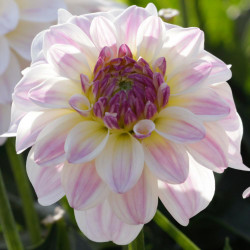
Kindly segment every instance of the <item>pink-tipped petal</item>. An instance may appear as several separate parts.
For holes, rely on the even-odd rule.
[[[37,138],[37,137],[43,128],[49,123],[56,119],[69,113],[71,111],[63,109],[59,110],[51,109],[53,110],[51,110],[32,112],[27,113],[22,119],[18,127],[16,138],[16,149],[17,153],[21,153],[22,152],[26,149],[34,144]]]
[[[107,18],[102,16],[99,16],[94,18],[91,24],[90,29],[90,34],[93,42],[97,48],[101,51],[102,48],[106,46],[111,48],[115,54],[117,47],[117,39],[116,28],[112,22]]]
[[[179,72],[171,77],[167,82],[170,87],[171,91],[171,95],[180,94],[184,92],[189,92],[195,88],[199,87],[204,83],[206,79],[209,75],[211,71],[212,67],[211,63],[210,63],[206,61],[198,60],[186,67],[186,69],[183,69]]]
[[[78,81],[80,80],[80,74],[82,73],[88,75],[89,77],[92,73],[86,58],[84,54],[78,49],[71,45],[65,45],[57,44],[57,45],[50,46],[52,47],[48,50],[47,60],[48,59],[49,64],[53,65],[57,71],[59,75],[64,76],[73,80]]]
[[[52,78],[45,81],[41,84],[31,89],[28,94],[29,98],[36,104],[39,106],[46,108],[69,108],[69,101],[72,95],[76,94],[77,93],[81,93],[81,88],[80,84],[71,80],[64,78],[60,77],[62,78],[57,77],[59,78]]]
[[[198,117],[189,111],[185,109],[177,107],[168,107],[160,112],[158,116],[155,121],[156,129],[157,133],[158,133],[167,139],[171,140],[175,142],[193,142],[202,140],[205,136],[205,130],[204,126]]]
[[[120,134],[113,134],[109,136],[109,139],[105,148],[100,155],[96,158],[96,165],[97,171],[100,176],[109,186],[114,192],[121,193],[125,193],[135,185],[140,177],[143,169],[144,163],[144,156],[143,152],[142,147],[138,141],[133,137],[130,134],[124,133]]]
[[[74,112],[63,116],[48,124],[40,133],[38,137],[34,146],[34,159],[37,164],[43,166],[49,166],[53,164],[58,164],[65,160],[66,156],[65,155],[64,147],[65,141],[67,137],[70,130],[80,122],[83,121],[81,117],[78,113]]]
[[[100,154],[104,148],[107,142],[109,135],[108,129],[101,124],[95,121],[85,121],[76,125],[70,132],[65,143],[65,150],[68,162],[77,164],[87,162],[92,160]]]
[[[185,149],[182,145],[175,144],[159,135],[154,131],[151,136],[147,138],[142,141],[143,149],[144,149],[145,161],[147,165],[154,175],[161,180],[168,182],[166,183],[176,184],[183,183],[186,179],[188,175],[189,169],[189,162],[187,153]]]
[[[140,25],[146,17],[150,16],[150,14],[142,8],[140,8],[136,6],[132,6],[128,8],[118,16],[115,20],[115,24],[117,28],[117,31],[119,39],[122,43],[127,44],[133,55],[136,51],[136,35],[138,31],[138,29]]]
[[[165,182],[158,181],[159,193],[159,197],[163,203],[166,208],[174,218],[179,223],[184,226],[188,225],[190,218],[197,214],[208,206],[213,197],[215,189],[215,182],[214,177],[212,171],[200,165],[196,162],[190,157],[190,161],[189,166],[190,166],[189,175],[187,179],[184,183],[177,185],[169,184]]]
[[[204,33],[198,28],[181,28],[177,27],[179,28],[174,28],[167,31],[166,37],[166,41],[163,47],[164,49],[168,49],[167,59],[167,63],[168,62],[170,58],[178,61],[182,59],[180,58],[187,57],[191,57],[199,54],[204,48]],[[177,56],[179,58],[174,58]]]
[[[218,120],[229,115],[230,111],[230,107],[213,89],[209,88],[202,88],[198,90],[198,91],[190,93],[179,95],[171,96],[170,100],[169,98],[168,106],[176,106],[185,108],[189,110],[193,113],[197,115],[202,119],[206,121],[209,121]]]
[[[18,83],[15,88],[13,98],[16,104],[21,108],[28,111],[29,110],[34,111],[36,105],[30,101],[29,96],[28,98],[28,93],[32,88],[37,86],[44,82],[44,81],[49,79],[52,78],[58,77],[57,73],[54,70],[51,66],[47,64],[42,64],[44,65],[38,65],[28,69],[25,73],[23,77]]]
[[[130,190],[124,194],[120,194],[112,193],[111,198],[111,205],[117,217],[126,223],[133,225],[144,224],[148,223],[152,219],[155,214],[157,208],[158,202],[158,193],[157,180],[150,172],[145,165],[142,175],[136,185]]]
[[[81,164],[70,164],[66,163],[63,168],[62,175],[62,184],[64,188],[68,201],[71,207],[78,210],[83,210],[88,209],[97,205],[105,199],[109,191],[106,184],[101,180],[96,171],[94,162],[88,162]]]
[[[206,137],[202,140],[198,142],[187,145],[187,148],[194,159],[202,165],[216,172],[221,173],[228,167],[227,155],[229,144],[228,138],[225,132],[222,128],[216,124],[210,123],[206,123]]]
[[[204,51],[200,54],[202,55],[200,59],[205,60],[211,63],[212,67],[211,71],[208,78],[206,80],[207,83],[210,84],[228,81],[232,76],[232,73],[229,66],[227,65],[222,61],[208,52],[206,51]]]
[[[61,184],[61,172],[63,168],[63,164],[57,165],[53,165],[46,167],[41,167],[37,165],[34,161],[34,152],[33,148],[32,148],[29,153],[29,154],[27,158],[26,168],[28,177],[32,184],[38,197],[38,201],[41,205],[46,206],[48,206],[56,202],[62,198],[65,194],[63,188]]]
[[[137,58],[142,57],[147,61],[150,62],[155,56],[161,48],[163,44],[163,39],[162,39],[166,34],[166,30],[163,22],[160,17],[150,16],[142,22],[139,28],[138,28],[136,40],[137,48]]]
[[[139,120],[141,121],[137,122],[133,128],[134,134],[135,132],[135,137],[139,139],[143,139],[144,138],[149,137],[154,130],[155,129],[155,125],[153,121],[145,119],[143,120]]]
[[[250,187],[248,188],[244,191],[242,195],[244,199],[250,197]]]
[[[117,244],[122,245],[126,245],[133,241],[139,233],[143,226],[144,225],[130,225],[126,224],[116,217],[116,216],[107,200],[100,205],[91,209],[80,211],[75,210],[75,217],[78,225],[81,231],[91,240],[97,242],[105,242],[112,241]]]
[[[56,45],[54,44],[61,45],[69,45],[73,46],[82,52],[85,56],[87,60],[89,66],[93,71],[95,63],[98,57],[98,51],[89,37],[80,27],[71,23],[66,23],[59,25],[50,27],[50,29],[45,33],[44,37],[44,41],[43,50],[46,57],[47,53],[51,46]]]

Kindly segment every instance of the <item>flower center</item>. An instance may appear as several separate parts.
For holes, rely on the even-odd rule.
[[[165,83],[164,78],[166,70],[166,63],[165,58],[159,58],[153,63],[152,68],[150,66],[141,56],[137,61],[133,59],[132,53],[127,45],[124,44],[120,46],[118,53],[118,57],[114,58],[112,54],[112,50],[106,46],[101,51],[93,72],[94,77],[92,86],[89,88],[93,96],[93,115],[103,120],[107,127],[111,129],[118,129],[122,128],[129,129],[139,120],[144,119],[152,119],[159,110],[166,106],[169,96],[169,86]],[[83,88],[84,90],[84,78],[81,77]]]

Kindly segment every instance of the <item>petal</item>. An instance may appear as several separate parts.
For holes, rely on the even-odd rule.
[[[61,179],[60,175],[63,168],[63,164],[58,165],[54,165],[46,167],[41,167],[37,165],[34,161],[34,152],[33,148],[32,148],[29,153],[28,157],[27,158],[26,168],[29,179],[31,182],[33,186],[38,197],[38,201],[41,205],[46,206],[48,206],[56,202],[62,198],[65,194],[63,188],[61,184]]]
[[[136,38],[137,50],[137,58],[142,57],[143,57],[146,61],[151,62],[157,53],[161,48],[163,44],[163,39],[166,35],[166,30],[163,22],[160,17],[151,16],[149,17],[143,21],[138,29]]]
[[[0,36],[6,34],[12,30],[14,30],[16,27],[18,23],[19,19],[19,12],[18,7],[14,0],[2,0],[1,3],[0,10],[1,8],[0,21]],[[1,55],[3,54],[1,53],[0,53]],[[2,59],[1,61],[3,62]],[[1,49],[1,45],[0,47]]]
[[[5,38],[0,36],[0,52],[1,58],[0,71],[0,75],[2,75],[6,70],[8,66],[10,59],[10,51],[9,47],[8,42]]]
[[[70,18],[74,17],[70,12],[65,9],[61,8],[63,9],[58,9],[58,24],[62,24],[67,22]]]
[[[147,169],[147,167],[144,167],[144,170],[139,180],[134,187],[127,192],[123,194],[112,193],[111,198],[111,206],[115,213],[117,217],[126,223],[133,225],[145,224],[149,222],[154,216],[157,208],[158,202],[158,191],[157,180]]]
[[[175,185],[160,181],[158,182],[159,192],[159,196],[162,202],[166,208],[174,218],[179,223],[184,226],[188,225],[189,219],[207,207],[209,203],[212,199],[214,194],[215,188],[215,182],[214,177],[212,171],[200,165],[196,162],[190,157],[190,168],[189,175],[187,179],[183,184]]]
[[[130,225],[126,224],[117,218],[113,212],[111,207],[107,200],[105,202],[98,206],[88,210],[80,211],[75,210],[75,217],[78,225],[80,229],[90,240],[98,242],[103,242],[112,241],[119,245],[126,245],[133,241],[139,233],[143,226],[144,225]]]
[[[94,162],[89,162],[81,164],[71,164],[65,163],[62,173],[62,184],[64,188],[68,201],[71,207],[78,210],[83,210],[88,209],[97,205],[105,199],[109,191],[106,184],[101,180],[96,171]]]
[[[143,8],[140,8],[136,6],[131,6],[121,13],[115,20],[115,24],[117,28],[118,37],[121,42],[122,40],[124,44],[127,44],[133,54],[137,53],[136,52],[136,35],[139,27],[142,22],[149,16],[150,16],[148,12]]]
[[[69,134],[65,143],[65,150],[68,162],[73,163],[82,163],[90,161],[97,157],[101,152],[104,148],[107,142],[109,135],[109,130],[100,123],[95,121],[85,121],[80,123],[71,130]]]
[[[161,136],[154,132],[153,132],[151,136],[147,138],[142,141],[143,149],[144,149],[145,161],[147,165],[154,175],[161,180],[165,181],[168,183],[176,184],[183,183],[186,179],[188,175],[189,166],[189,162],[187,153],[183,146],[173,143],[167,140]]]
[[[203,51],[201,54],[201,59],[205,60],[211,63],[212,65],[212,69],[209,76],[206,81],[209,84],[218,83],[227,81],[232,77],[232,73],[229,66],[227,65],[222,61],[208,52],[207,51]]]
[[[31,47],[31,54],[32,64],[35,63],[39,61],[46,62],[45,55],[44,57],[43,50],[43,44],[44,36],[47,31],[48,30],[44,30],[44,31],[39,32],[35,37],[32,42]]]
[[[209,76],[211,69],[211,63],[204,61],[200,60],[193,63],[192,63],[184,69],[179,72],[171,77],[167,82],[167,83],[170,87],[171,93],[171,95],[180,94],[184,92],[188,92],[198,87],[204,83],[205,79]]]
[[[35,104],[31,102],[29,98],[28,93],[31,89],[39,85],[48,79],[54,78],[58,76],[57,74],[49,64],[41,64],[43,65],[38,65],[34,67],[30,68],[27,69],[23,77],[18,83],[15,88],[13,98],[16,103],[20,107],[23,109],[28,110],[34,111],[34,106],[36,106]]]
[[[63,116],[48,124],[40,133],[38,137],[34,146],[34,159],[37,164],[43,166],[49,166],[53,164],[58,164],[65,160],[65,155],[64,146],[66,138],[70,130],[82,120],[81,116],[75,112]]]
[[[229,115],[230,111],[230,107],[229,106],[213,89],[209,88],[200,88],[198,91],[190,93],[179,95],[171,96],[171,98],[169,98],[168,106],[176,106],[185,108],[189,110],[193,113],[197,115],[202,119],[208,121],[218,120]]]
[[[64,8],[66,7],[64,3],[60,0],[52,0],[54,1],[48,0],[38,0],[34,1],[26,0],[16,0],[17,3],[20,9],[20,17],[22,20],[34,22],[48,22],[55,21],[57,18],[57,10],[60,8]]]
[[[42,23],[37,23],[24,21],[20,21],[17,26],[15,30],[7,34],[6,36],[9,41],[10,46],[22,57],[27,60],[31,61],[31,54],[30,50],[32,41],[38,32],[39,32],[47,27],[47,25]]]
[[[187,67],[190,63],[190,58],[195,58],[198,54],[204,50],[204,34],[200,29],[196,28],[182,28],[178,27],[174,28],[168,30],[166,34],[165,42],[162,49],[159,53],[158,57],[165,55],[166,60],[168,65],[167,66],[167,75],[169,76],[175,72],[182,67]]]
[[[221,173],[228,167],[227,155],[228,149],[229,144],[227,136],[225,132],[219,125],[211,123],[206,123],[206,137],[202,140],[198,142],[187,145],[187,148],[194,159],[202,165],[216,172]]]
[[[99,51],[106,46],[112,48],[114,53],[116,53],[117,47],[117,38],[116,29],[113,23],[107,18],[102,16],[99,16],[94,18],[91,24],[90,29],[90,34],[93,42]]]
[[[0,103],[7,104],[11,105],[10,104],[12,100],[12,94],[17,83],[21,78],[20,67],[18,61],[16,57],[13,53],[10,53],[10,58],[9,63],[7,68],[3,74],[0,74],[0,92],[1,94]],[[1,44],[0,47],[1,49]],[[0,51],[0,53],[2,55],[1,53]]]
[[[59,75],[64,76],[73,80],[80,81],[80,74],[84,74],[89,76],[90,77],[92,73],[85,56],[82,52],[73,46],[69,45],[65,45],[57,44],[58,45],[54,45],[48,50],[47,59],[49,63],[50,64],[54,66]]]
[[[20,123],[19,124],[16,137],[16,150],[18,154],[22,152],[26,149],[34,144],[37,138],[37,137],[43,128],[52,121],[56,119],[69,113],[70,113],[70,110],[55,110],[51,109],[53,110],[41,111],[36,111],[27,113],[22,119]]]
[[[185,109],[177,107],[170,107],[161,111],[155,121],[156,129],[157,133],[158,133],[167,139],[171,140],[175,142],[191,142],[198,141],[204,138],[205,134],[205,129],[202,123],[198,118],[198,117],[189,111]]]
[[[77,93],[81,93],[82,91],[80,84],[77,82],[75,82],[66,78],[62,78],[56,77],[58,78],[51,78],[45,81],[36,87],[32,88],[29,92],[28,95],[31,100],[36,104],[39,106],[46,108],[70,108],[69,101],[71,97],[71,96]]]
[[[129,134],[125,133],[120,134],[114,134],[110,135],[107,144],[101,154],[97,157],[96,161],[96,165],[97,171],[100,176],[109,186],[114,192],[121,193],[125,193],[135,185],[139,179],[141,175],[143,169],[144,163],[144,158],[143,151],[142,147],[138,141]]]
[[[47,53],[51,46],[56,45],[54,44],[69,45],[73,46],[78,50],[82,51],[86,58],[91,69],[93,71],[95,65],[98,57],[99,52],[98,51],[86,33],[81,30],[78,26],[70,23],[67,23],[63,24],[50,27],[50,29],[45,33],[44,37],[44,41],[43,50],[46,57]]]
[[[142,139],[147,137],[151,135],[151,134],[155,128],[155,125],[153,121],[146,119],[142,120],[138,121],[133,128],[133,130],[135,133],[135,137],[139,139]]]
[[[249,197],[250,195],[250,187],[248,188],[244,191],[242,195],[244,199]]]

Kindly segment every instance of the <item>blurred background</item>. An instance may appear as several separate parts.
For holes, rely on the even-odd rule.
[[[233,77],[229,82],[232,89],[238,111],[242,119],[244,128],[244,135],[242,143],[242,154],[245,165],[250,166],[250,0],[157,0],[153,2],[159,10],[163,8],[172,8],[177,10],[181,13],[172,19],[172,23],[186,27],[194,26],[199,27],[205,32],[205,49],[210,52],[228,64],[232,64]],[[222,175],[216,175],[216,190],[214,198],[208,207],[192,219],[187,227],[183,227],[176,223],[171,216],[160,203],[159,208],[165,216],[202,249],[214,250],[219,249],[228,250],[232,249],[241,250],[250,249],[250,198],[243,200],[242,193],[250,184],[250,173],[231,169],[227,169]],[[71,249],[76,250],[87,249],[127,249],[127,247],[117,246],[111,243],[100,244],[94,243],[86,239],[79,230],[75,222],[73,212],[67,203],[66,199],[61,200],[58,204],[47,207],[42,207],[37,203],[35,194],[33,193],[35,206],[41,222],[49,215],[53,215],[56,207],[60,206],[66,211],[62,218],[52,223],[41,223],[44,241],[34,245],[31,244],[22,209],[22,205],[6,153],[6,146],[0,148],[1,169],[8,192],[8,196],[10,201],[22,240],[27,249],[40,250],[62,250]],[[181,249],[167,234],[152,221],[144,226],[146,250],[163,249]],[[145,7],[149,1],[141,0],[124,1],[128,5],[134,4]],[[2,234],[0,234],[0,250],[6,249]],[[61,210],[57,208],[56,211],[60,217]],[[23,158],[27,157],[24,152]]]

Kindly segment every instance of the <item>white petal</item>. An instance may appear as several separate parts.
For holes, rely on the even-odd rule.
[[[161,48],[163,44],[163,39],[166,35],[166,30],[163,22],[160,17],[150,16],[142,22],[139,28],[138,28],[136,40],[137,48],[137,58],[142,57],[147,61],[150,63]]]
[[[81,164],[71,164],[65,163],[62,173],[62,184],[64,188],[68,201],[71,207],[78,210],[83,210],[88,209],[97,205],[101,202],[104,201],[109,191],[106,184],[101,180],[96,171],[94,162],[89,162]]]
[[[90,34],[93,42],[100,52],[103,47],[107,46],[113,49],[114,53],[116,52],[117,48],[117,38],[116,29],[113,23],[108,19],[102,16],[98,16],[100,17],[95,17],[92,22],[90,28]]]
[[[189,111],[185,109],[177,107],[168,107],[160,112],[158,116],[155,120],[156,129],[157,133],[158,133],[167,139],[171,140],[175,142],[190,142],[199,141],[204,138],[205,134],[205,129],[202,123],[198,117]]]
[[[59,75],[69,78],[76,81],[80,81],[80,76],[81,74],[88,75],[89,77],[93,74],[92,73],[85,56],[81,51],[73,46],[69,45],[65,45],[58,44],[51,46],[47,54],[47,59],[50,65],[51,64],[55,68]]]
[[[143,152],[142,147],[138,141],[129,134],[124,133],[122,134],[113,134],[109,136],[109,139],[104,149],[101,154],[97,157],[96,161],[96,165],[97,171],[100,176],[109,186],[112,190],[118,193],[125,193],[135,185],[139,179],[141,175],[143,169],[144,161],[144,156]]]
[[[68,162],[73,163],[81,163],[90,161],[97,157],[101,152],[104,148],[108,140],[109,132],[107,128],[100,123],[95,121],[83,121],[74,127],[70,132],[66,140],[65,145],[65,150]]]
[[[136,6],[131,6],[124,11],[116,18],[115,23],[116,26],[119,39],[122,43],[127,44],[133,54],[137,53],[136,52],[136,35],[139,27],[142,22],[150,15],[144,8],[140,8]]]
[[[213,89],[209,88],[200,88],[195,92],[194,92],[178,95],[171,96],[169,99],[168,106],[176,106],[185,108],[189,110],[193,113],[197,115],[202,119],[206,121],[209,121],[218,120],[229,115],[230,111],[230,107],[229,106]]]
[[[249,197],[250,195],[250,187],[248,188],[244,191],[242,195],[244,199]]]
[[[196,161],[202,165],[216,172],[221,173],[228,167],[227,155],[229,144],[228,138],[224,130],[220,126],[215,123],[208,123],[205,125],[206,129],[206,137],[202,140],[198,142],[187,145],[187,148]]]
[[[127,223],[132,225],[145,224],[149,222],[154,216],[157,208],[158,202],[158,193],[157,180],[149,171],[145,165],[142,175],[134,187],[127,192],[123,194],[112,193],[111,198],[111,205],[118,218]]]
[[[215,182],[214,177],[212,171],[200,165],[196,162],[190,157],[190,167],[189,176],[183,184],[175,185],[160,181],[158,182],[159,192],[159,196],[161,200],[166,208],[171,214],[180,224],[184,226],[188,225],[190,218],[197,214],[208,206],[213,197],[215,189]]]
[[[57,77],[59,78],[51,78],[45,81],[39,85],[33,88],[29,91],[28,95],[30,99],[31,100],[39,106],[46,108],[70,108],[69,101],[72,95],[83,92],[80,84],[69,79],[65,78],[61,78]]]
[[[182,146],[167,140],[163,137],[154,132],[153,132],[151,136],[147,138],[142,141],[143,149],[144,149],[145,161],[147,165],[154,175],[161,180],[165,181],[168,183],[176,184],[183,183],[186,179],[188,175],[189,166],[189,162],[187,153],[184,147]]]
[[[35,150],[31,149],[27,158],[26,168],[29,179],[31,182],[33,186],[38,197],[38,200],[41,205],[46,206],[50,205],[56,202],[62,198],[65,194],[63,188],[61,184],[61,179],[60,175],[63,168],[63,164],[45,167],[41,167],[34,163],[34,151]]]
[[[63,116],[48,124],[40,133],[38,137],[34,146],[34,156],[35,162],[39,165],[45,166],[49,166],[53,164],[58,164],[65,160],[65,155],[64,146],[66,138],[70,130],[82,120],[81,116],[78,113],[74,112]]]
[[[111,207],[107,200],[104,203],[98,206],[88,210],[80,211],[75,210],[75,217],[78,225],[80,229],[90,240],[98,242],[103,242],[112,241],[117,244],[122,245],[126,245],[133,241],[139,233],[143,226],[144,225],[130,225],[126,224],[117,218],[113,212]]]
[[[52,121],[66,114],[70,113],[70,110],[64,110],[66,109],[59,110],[51,109],[53,110],[42,111],[38,111],[30,112],[22,118],[22,119],[18,127],[16,138],[16,149],[17,153],[20,153],[26,149],[34,144],[37,138],[37,137],[43,128]]]

